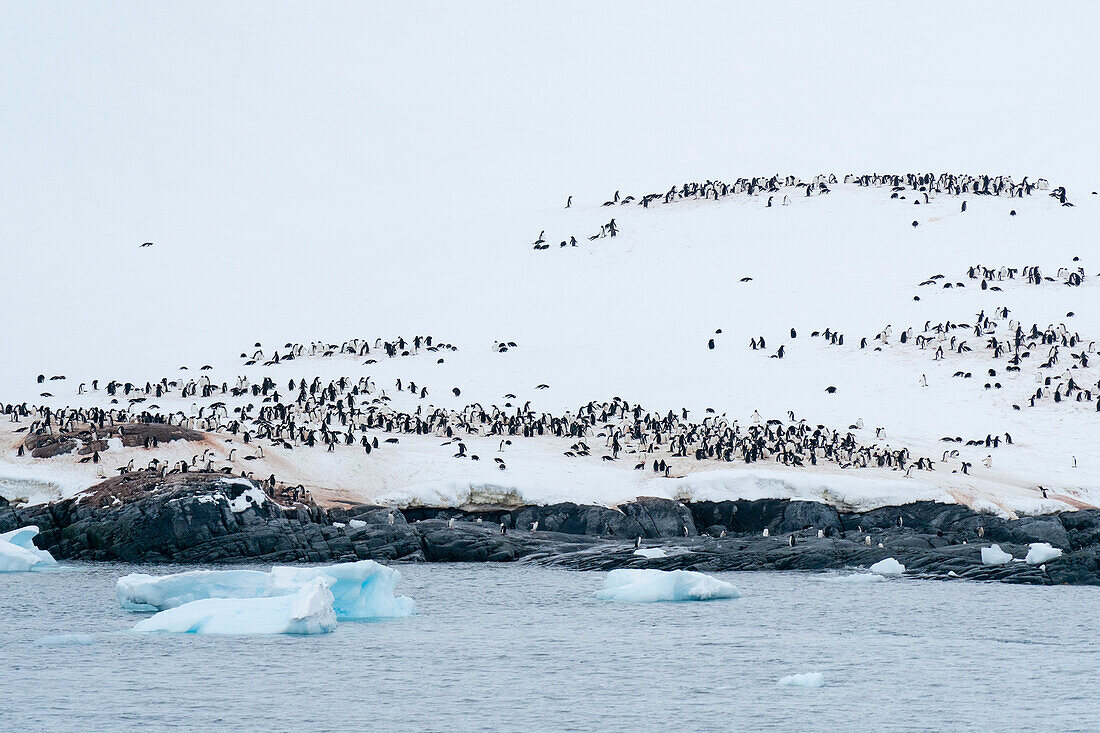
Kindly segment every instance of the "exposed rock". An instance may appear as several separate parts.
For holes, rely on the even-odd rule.
[[[622,511],[605,507],[578,505],[574,503],[561,503],[547,506],[530,506],[512,511],[509,526],[516,528],[527,528],[537,521],[540,530],[579,535],[602,535],[634,536],[644,533],[636,521],[627,522],[627,515]]]
[[[782,500],[703,502],[691,506],[671,500],[644,497],[614,508],[570,504],[470,511],[453,508],[409,510],[420,519],[412,523],[397,509],[364,505],[327,509],[308,504],[281,506],[252,482],[215,473],[180,473],[161,477],[154,472],[137,472],[110,479],[73,499],[0,512],[0,532],[28,523],[43,529],[34,542],[60,559],[193,563],[268,562],[337,562],[361,559],[424,561],[528,562],[598,570],[626,567],[711,570],[812,570],[860,568],[892,556],[906,566],[908,576],[986,580],[1039,584],[1100,584],[1100,510],[1091,510],[1008,521],[961,507],[925,502],[846,515],[820,503]],[[981,563],[981,549],[995,542],[1019,559],[1036,540],[1068,550],[1063,556],[1037,567],[1021,562],[989,567]],[[640,536],[659,543],[667,551],[664,558],[635,557],[633,538]],[[706,535],[696,535],[696,525],[706,527]]]
[[[638,497],[635,501],[620,505],[619,509],[629,518],[635,520],[642,536],[648,538],[686,536],[693,536],[697,534],[691,510],[684,504],[674,500],[652,497]],[[626,523],[626,527],[634,526]],[[632,535],[633,531],[626,534]]]
[[[181,440],[196,442],[204,439],[203,433],[182,426],[159,423],[148,423],[129,422],[107,425],[100,427],[89,424],[78,425],[68,430],[51,431],[43,427],[27,435],[23,442],[34,458],[50,458],[76,451],[84,456],[96,451],[104,452],[108,449],[107,438],[119,438],[125,447],[139,447],[154,439],[159,443]]]
[[[161,478],[154,473],[113,478],[81,496],[54,504],[29,507],[0,517],[0,530],[32,522],[43,530],[35,539],[39,547],[48,547],[57,558],[138,562],[236,562],[249,560],[322,562],[373,558],[393,560],[421,551],[420,537],[402,520],[393,524],[374,522],[352,533],[334,526],[330,512],[310,506],[283,507],[275,503],[249,481],[213,473],[181,473]]]
[[[1070,546],[1074,549],[1100,544],[1100,509],[1087,509],[1071,513],[1066,513],[1059,515],[1059,520],[1067,530],[1070,541]]]
[[[841,531],[842,525],[839,514],[834,506],[817,502],[799,501],[792,501],[785,508],[783,512],[783,518],[778,527],[780,532],[792,532],[808,528]]]

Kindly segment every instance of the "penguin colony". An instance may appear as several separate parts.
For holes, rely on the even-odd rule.
[[[498,436],[500,454],[515,439],[555,436],[575,441],[564,456],[581,459],[592,455],[596,445],[602,461],[616,461],[629,454],[636,462],[635,468],[671,477],[673,458],[752,464],[768,460],[795,467],[831,463],[843,468],[877,466],[905,470],[911,467],[934,470],[929,458],[913,459],[907,449],[861,443],[853,432],[835,430],[788,415],[788,420],[764,419],[756,413],[748,425],[713,413],[696,422],[686,408],[661,414],[617,397],[604,401],[590,401],[562,414],[533,411],[529,401],[515,406],[509,393],[502,405],[472,403],[458,410],[432,406],[427,387],[397,378],[391,390],[409,392],[420,404],[411,412],[394,409],[390,390],[367,376],[334,378],[324,383],[319,377],[290,379],[283,386],[268,376],[255,383],[243,376],[219,384],[203,375],[188,379],[163,379],[139,385],[115,380],[80,384],[78,394],[104,393],[111,400],[112,408],[32,406],[26,403],[0,403],[0,411],[11,423],[27,422],[25,445],[52,438],[67,441],[72,451],[99,465],[110,437],[121,437],[143,425],[173,426],[225,436],[236,446],[224,457],[212,449],[172,465],[156,457],[158,438],[146,439],[142,446],[153,454],[145,467],[135,468],[134,461],[115,469],[121,475],[140,469],[165,475],[193,470],[216,471],[261,481],[266,492],[282,502],[309,498],[303,486],[285,486],[276,476],[258,477],[238,462],[259,459],[267,452],[312,449],[334,452],[338,447],[359,449],[367,455],[399,442],[399,435],[433,435],[454,448],[453,458],[480,461],[463,443],[464,436]],[[339,344],[289,344],[266,353],[260,345],[241,355],[244,364],[273,365],[343,356],[366,357],[364,364],[375,363],[374,353],[393,359],[457,349],[454,345],[435,342],[431,335],[386,340],[353,339]],[[193,401],[190,410],[162,411],[158,405],[144,403],[170,397]],[[243,398],[245,404],[229,409],[226,398]],[[492,457],[500,470],[508,470],[504,457]]]
[[[719,180],[696,181],[673,185],[667,191],[623,196],[619,190],[602,203],[603,207],[634,205],[648,209],[652,206],[670,205],[686,201],[717,201],[736,196],[765,200],[768,208],[778,204],[789,206],[793,198],[829,194],[838,181],[836,174],[819,174],[808,182],[791,175],[782,176],[739,178],[730,183]],[[846,174],[842,182],[868,188],[890,188],[890,199],[907,200],[906,193],[913,196],[913,205],[927,204],[937,195],[956,196],[968,195],[1019,198],[1032,195],[1034,191],[1049,191],[1049,182],[1041,178],[1032,184],[1026,175],[1020,183],[1015,183],[1011,176],[916,173],[904,174]],[[612,218],[591,235],[581,235],[589,241],[618,236],[620,229]],[[533,250],[542,251],[551,249],[544,228],[533,243]],[[1071,206],[1064,187],[1058,187],[1049,194],[1065,206]],[[559,248],[579,246],[576,234],[560,240]],[[568,196],[565,208],[573,208],[573,196]],[[962,212],[967,210],[963,201]]]
[[[685,469],[685,462],[744,463],[772,462],[798,468],[828,464],[844,469],[876,467],[902,472],[946,470],[967,473],[970,465],[952,448],[935,457],[913,456],[909,449],[885,443],[885,429],[876,427],[874,441],[864,438],[862,421],[840,429],[786,414],[786,419],[766,419],[756,412],[745,424],[710,409],[698,420],[686,409],[656,411],[618,397],[589,401],[563,413],[539,412],[510,392],[500,404],[469,403],[458,409],[434,405],[427,385],[400,378],[382,386],[368,375],[335,377],[299,376],[277,381],[272,377],[217,382],[205,374],[191,378],[176,377],[138,384],[117,379],[81,382],[75,394],[108,398],[111,408],[0,403],[0,412],[25,435],[17,455],[32,460],[26,448],[56,444],[53,455],[72,451],[103,470],[110,438],[142,435],[139,426],[165,426],[219,435],[230,449],[221,451],[208,447],[188,460],[166,461],[155,455],[162,442],[155,431],[140,440],[150,457],[143,467],[132,461],[113,469],[119,473],[146,472],[162,475],[191,471],[215,471],[256,480],[275,500],[292,503],[312,500],[305,486],[282,483],[277,476],[256,477],[246,463],[270,452],[355,450],[367,457],[400,442],[400,435],[434,436],[451,449],[455,460],[481,461],[463,442],[471,436],[499,438],[495,466],[508,471],[506,449],[513,441],[554,436],[571,442],[566,458],[617,461],[629,455],[635,469],[671,478]],[[1036,388],[1012,408],[1034,408],[1046,404],[1100,410],[1100,384],[1091,368],[1096,345],[1064,324],[1027,324],[1000,305],[961,321],[925,322],[923,328],[886,326],[876,334],[848,340],[832,326],[819,330],[790,327],[789,342],[770,350],[775,335],[752,337],[748,347],[782,360],[803,330],[830,347],[856,349],[912,348],[934,360],[986,358],[984,389],[1003,389],[998,373],[1015,373],[1032,363]],[[439,363],[459,347],[428,335],[387,339],[356,338],[340,343],[287,343],[273,350],[258,343],[239,355],[243,366],[302,365],[317,359],[354,359],[367,368],[383,359],[433,358]],[[740,195],[788,205],[792,196],[826,195],[837,182],[836,175],[820,175],[806,183],[793,176],[684,183],[659,193],[610,197],[602,206],[665,206],[688,200],[714,200]],[[890,199],[928,203],[932,197],[971,195],[1021,198],[1050,188],[1046,180],[1014,182],[1010,177],[940,174],[844,175],[844,184],[890,189]],[[1081,286],[1086,280],[1085,269],[1076,264],[1057,270],[1057,279],[1044,275],[1036,265],[1019,267],[973,265],[964,277],[995,293],[1008,284]],[[988,434],[965,443],[994,449],[1013,442],[1010,433]],[[587,240],[618,236],[620,231],[613,217]],[[417,402],[415,409],[399,410],[391,404],[394,393],[406,393]],[[154,402],[169,398],[191,401],[190,409],[165,410]],[[966,287],[939,274],[919,286]],[[490,347],[500,355],[518,347],[517,342],[501,338]],[[704,346],[706,350],[720,349],[722,328]],[[64,381],[66,376],[41,374],[37,383]],[[544,230],[535,242],[535,250],[549,249]],[[1069,207],[1064,187],[1049,193]],[[969,380],[974,374],[963,368],[954,376]],[[944,442],[963,443],[961,436],[945,436]],[[461,397],[461,386],[450,386],[451,396]],[[559,246],[578,246],[573,235]]]

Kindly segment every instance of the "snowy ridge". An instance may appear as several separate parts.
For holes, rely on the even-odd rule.
[[[545,243],[615,218],[615,234],[544,252],[511,242],[480,241],[472,259],[517,299],[528,276],[549,283],[570,282],[572,296],[555,305],[552,320],[523,309],[495,308],[459,319],[440,307],[391,316],[394,325],[435,322],[447,341],[406,338],[294,341],[225,350],[184,370],[132,364],[135,374],[72,374],[40,384],[16,381],[0,398],[26,398],[29,412],[17,422],[0,424],[0,488],[5,495],[39,501],[70,495],[131,462],[139,471],[156,455],[160,471],[204,465],[261,480],[273,475],[280,492],[301,489],[317,500],[440,505],[584,502],[612,505],[642,495],[701,500],[774,496],[809,499],[859,509],[922,499],[954,501],[1006,515],[1090,506],[1100,483],[1093,456],[1100,455],[1096,434],[1097,372],[1090,360],[1100,322],[1085,304],[1096,286],[1094,267],[1084,260],[1087,224],[1098,222],[1095,201],[1077,198],[1072,209],[1040,187],[1019,198],[1020,178],[996,194],[852,183],[821,176],[805,184],[788,178],[712,199],[707,184],[671,202],[572,201],[570,207],[541,209]],[[43,421],[30,405],[113,411],[112,420],[155,413],[207,434],[201,446],[173,440],[151,450],[108,437],[100,465],[88,464],[86,448],[44,460],[15,455],[24,435],[12,431]],[[828,457],[818,449],[816,465],[774,435],[760,461],[745,465],[739,448],[726,460],[705,433],[740,431],[821,430],[871,452]],[[592,404],[597,416],[581,435],[493,435],[490,423],[524,414],[575,420]],[[670,436],[635,438],[625,405],[654,416],[676,415]],[[444,413],[452,423],[469,421],[481,410],[493,417],[472,429],[409,431],[416,419]],[[354,392],[373,419],[351,427],[332,404]],[[270,384],[286,405],[308,384],[307,408],[275,415]],[[604,302],[633,302],[631,316],[600,313]],[[682,456],[667,441],[700,425]],[[422,286],[445,291],[445,272],[426,271]],[[637,302],[637,291],[663,293],[658,302]],[[1031,357],[1008,363],[1012,342]],[[892,267],[875,266],[887,240]],[[1037,235],[1047,243],[1040,254],[1030,248]],[[324,401],[312,390],[338,386]],[[282,505],[294,497],[268,492]],[[395,296],[383,282],[377,297]]]

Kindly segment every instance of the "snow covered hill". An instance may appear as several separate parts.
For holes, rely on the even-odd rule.
[[[7,100],[0,157],[10,182],[0,200],[4,277],[0,300],[0,403],[181,413],[186,422],[265,403],[251,395],[180,396],[179,388],[203,376],[218,384],[301,381],[370,378],[379,407],[407,412],[498,406],[560,416],[613,398],[688,422],[820,424],[865,446],[930,459],[936,469],[844,468],[832,459],[800,468],[768,459],[749,464],[666,455],[669,471],[637,470],[633,444],[610,462],[599,429],[586,438],[590,456],[569,457],[575,438],[518,438],[502,451],[497,436],[465,436],[467,458],[435,436],[366,431],[382,445],[367,456],[362,446],[259,448],[214,428],[201,446],[176,440],[151,451],[110,440],[99,464],[80,451],[44,460],[17,453],[35,418],[0,422],[0,493],[37,500],[71,494],[127,465],[201,463],[305,487],[324,500],[446,503],[573,500],[612,503],[641,494],[684,497],[805,496],[852,506],[946,497],[1006,512],[1096,504],[1100,490],[1094,352],[1100,326],[1097,310],[1098,152],[1089,142],[1095,103],[1086,77],[1057,71],[1095,66],[1093,46],[1065,44],[1054,25],[1095,26],[1096,7],[1060,13],[988,3],[923,11],[899,25],[895,11],[853,0],[824,7],[808,3],[678,8],[568,2],[549,7],[429,2],[410,10],[356,2],[317,9],[243,3],[149,9],[78,5],[14,6],[0,29],[0,81]],[[936,170],[1050,179],[1051,188],[1025,197],[932,194],[844,184],[844,174]],[[837,174],[828,195],[792,185],[782,192],[637,203],[682,182],[774,175]],[[458,349],[376,360],[337,354],[265,365],[284,345],[410,339],[420,333]],[[1038,344],[1015,372],[985,347],[1012,339],[1016,321],[1058,337],[1059,361],[1044,369],[1052,344]],[[105,393],[107,383],[157,384],[176,382],[164,396]],[[991,59],[1006,70],[977,81],[959,59]],[[946,322],[968,324],[921,348],[915,341]],[[981,286],[983,272],[1015,268],[1017,277]],[[1066,184],[1072,208],[1046,194]],[[1036,266],[1047,279],[1028,285],[1024,269]],[[979,337],[973,331],[979,312],[992,319]],[[616,236],[589,238],[614,219]],[[1081,267],[1081,284],[1064,284]]]
[[[713,199],[675,197],[648,205],[579,200],[543,207],[519,239],[466,242],[459,257],[477,276],[425,263],[415,253],[396,250],[375,266],[367,263],[357,293],[387,317],[357,312],[329,293],[332,322],[377,324],[375,333],[345,332],[332,345],[360,336],[375,347],[371,358],[312,349],[293,360],[269,363],[286,338],[241,342],[231,351],[182,345],[189,356],[167,371],[142,358],[111,371],[50,369],[8,385],[2,400],[53,406],[127,407],[198,418],[198,409],[221,400],[231,410],[258,401],[255,397],[151,395],[107,395],[105,384],[209,378],[213,384],[308,379],[368,378],[391,410],[460,410],[473,404],[559,415],[614,396],[661,414],[686,409],[694,422],[721,416],[744,426],[772,419],[821,425],[854,435],[860,443],[931,459],[935,470],[778,464],[775,455],[760,463],[677,460],[667,476],[634,465],[668,454],[627,447],[620,460],[608,462],[612,433],[585,435],[591,456],[566,456],[576,439],[553,437],[464,436],[472,462],[439,435],[398,435],[400,443],[366,455],[358,444],[268,449],[251,464],[228,460],[230,447],[251,450],[223,430],[208,445],[215,465],[304,486],[323,499],[438,504],[575,501],[613,503],[644,494],[699,499],[775,496],[809,497],[857,507],[936,497],[1012,513],[1093,503],[1099,485],[1096,367],[1069,354],[1095,354],[1097,266],[1089,258],[1089,234],[1097,222],[1096,198],[1086,197],[1065,208],[1045,190],[1023,198],[933,193],[927,201],[919,191],[838,183],[807,198],[804,185]],[[140,468],[152,455],[143,448],[110,450],[108,467],[79,462],[79,454],[43,459],[12,457],[21,434],[7,432],[0,472],[11,487],[26,479],[57,484],[57,493],[76,492],[134,458]],[[1056,363],[1044,368],[1051,346],[1033,346],[1017,371],[1005,371],[1011,353],[993,359],[988,338],[1009,339],[1014,321],[1074,338]],[[374,339],[432,322],[437,341],[456,347],[385,358]],[[184,261],[165,246],[131,254],[138,267],[175,274]],[[169,443],[155,453],[166,465],[199,453],[191,444]],[[203,314],[215,329],[219,307],[201,300],[167,305]],[[1072,377],[1091,399],[1052,401]],[[613,215],[617,234],[589,240]],[[321,322],[319,342],[329,343],[335,324]],[[991,319],[980,337],[973,334],[979,312]],[[1029,285],[1024,274],[1033,265],[1044,275]],[[1080,286],[1065,284],[1071,274],[1084,270]],[[967,324],[938,335],[935,324]],[[549,250],[531,246],[541,229]],[[278,331],[278,323],[264,322],[256,333]],[[1032,406],[1030,398],[1040,386],[1047,394]],[[559,246],[577,233],[577,246]]]

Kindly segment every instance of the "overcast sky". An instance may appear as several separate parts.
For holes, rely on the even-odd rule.
[[[376,258],[398,231],[442,243],[458,228],[498,237],[497,224],[566,197],[606,196],[614,188],[664,190],[674,181],[783,172],[921,171],[1009,172],[1071,183],[1071,197],[1095,188],[1100,148],[1096,141],[1099,4],[810,2],[703,3],[481,2],[79,2],[0,2],[0,240],[9,270],[0,289],[0,338],[26,349],[46,335],[31,315],[49,293],[57,329],[115,301],[93,291],[111,288],[138,296],[232,288],[239,273],[216,273],[218,259],[234,253],[298,252],[318,242],[374,242]],[[140,284],[126,266],[137,244],[148,239],[211,260],[199,281]],[[132,332],[149,335],[152,321],[136,320]],[[85,329],[69,329],[87,345]]]

